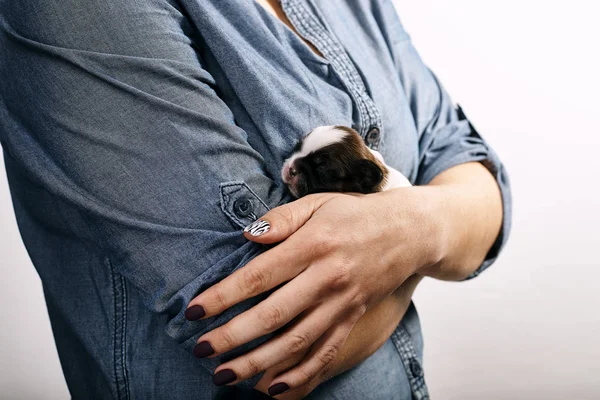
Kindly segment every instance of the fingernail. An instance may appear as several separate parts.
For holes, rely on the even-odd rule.
[[[234,381],[237,379],[237,375],[230,369],[224,369],[213,375],[213,383],[218,386],[221,386]]]
[[[270,225],[267,221],[259,219],[246,227],[243,232],[248,232],[253,236],[260,236],[264,234],[270,230]]]
[[[271,386],[268,388],[268,392],[270,396],[275,396],[283,393],[289,390],[289,386],[285,383],[281,382]]]
[[[185,316],[188,321],[195,321],[200,319],[206,315],[205,311],[203,307],[199,305],[195,305],[190,307],[185,311]]]
[[[208,341],[203,341],[197,344],[196,344],[193,351],[195,356],[198,358],[204,358],[213,354],[214,354],[214,350]]]

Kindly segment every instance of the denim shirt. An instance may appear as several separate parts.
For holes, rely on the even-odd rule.
[[[492,264],[509,235],[511,201],[507,174],[497,156],[453,103],[433,73],[423,64],[399,20],[390,0],[281,0],[282,8],[300,36],[314,45],[323,56],[317,55],[297,34],[253,0],[131,0],[120,2],[89,0],[0,0],[0,134],[15,212],[24,243],[41,278],[61,364],[73,398],[174,399],[250,398],[259,375],[233,388],[215,388],[210,377],[216,366],[271,338],[266,336],[217,358],[196,360],[191,352],[198,337],[261,301],[267,294],[245,301],[216,317],[188,323],[183,314],[190,299],[270,248],[244,239],[241,229],[271,209],[291,200],[278,174],[284,159],[300,137],[319,125],[348,125],[358,130],[368,146],[381,152],[387,164],[403,172],[415,185],[424,185],[446,169],[465,162],[481,161],[495,177],[502,192],[504,218],[501,233],[475,276]],[[312,398],[428,399],[422,366],[422,340],[416,309],[412,306],[387,343],[362,364],[318,387]]]

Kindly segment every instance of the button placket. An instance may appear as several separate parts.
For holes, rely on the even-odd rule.
[[[358,111],[359,117],[359,125],[357,129],[367,144],[372,149],[377,150],[380,142],[381,117],[374,102],[368,94],[364,83],[354,64],[339,41],[324,27],[306,4],[310,0],[282,0],[281,5],[288,18],[294,26],[299,34],[314,44],[324,57],[328,59],[333,69],[347,88]],[[375,127],[379,131],[376,138],[367,139],[368,134]]]
[[[406,373],[413,393],[413,397],[417,400],[428,400],[429,398],[428,388],[425,382],[423,369],[417,357],[417,355],[410,336],[401,323],[392,334],[391,338],[393,343],[398,351],[405,368]]]
[[[375,104],[368,94],[362,78],[353,62],[339,41],[321,23],[309,5],[318,12],[318,9],[311,0],[281,0],[282,7],[288,18],[302,37],[314,44],[324,57],[330,62],[331,66],[346,88],[358,112],[358,131],[369,147],[374,150],[378,150],[382,133],[382,120]],[[422,369],[409,335],[400,325],[391,337],[398,351],[406,370],[414,397],[418,400],[428,400],[429,396]]]

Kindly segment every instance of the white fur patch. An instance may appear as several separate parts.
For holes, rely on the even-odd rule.
[[[413,185],[410,182],[402,173],[395,169],[386,165],[388,172],[387,181],[385,187],[381,190],[383,191],[401,187],[408,187]]]
[[[331,144],[339,142],[349,133],[343,130],[337,129],[333,126],[320,126],[312,131],[303,139],[302,146],[299,152],[294,153],[287,161],[291,164],[295,159],[304,157],[311,153]]]
[[[377,151],[370,148],[367,149],[373,154],[375,158],[384,164],[385,164],[385,162],[382,155]]]

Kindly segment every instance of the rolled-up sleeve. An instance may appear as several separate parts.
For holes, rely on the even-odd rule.
[[[418,186],[427,184],[440,173],[454,166],[469,162],[481,162],[491,173],[496,180],[501,192],[503,208],[503,219],[500,233],[480,267],[467,280],[475,277],[494,263],[508,239],[512,214],[511,209],[512,203],[509,179],[506,169],[495,152],[471,124],[460,107],[454,105],[450,97],[433,72],[424,64],[395,12],[390,12],[386,17],[390,47],[398,73],[406,94],[419,138],[418,143],[419,159],[418,170],[415,182]],[[394,10],[390,3],[389,10]]]
[[[421,156],[417,184],[427,184],[436,176],[447,169],[460,164],[470,162],[481,162],[490,172],[496,180],[499,187],[502,199],[503,214],[501,229],[497,237],[481,265],[466,279],[471,279],[477,276],[495,262],[508,239],[511,223],[511,207],[512,203],[509,178],[504,166],[494,151],[477,132],[464,113],[459,105],[457,108],[449,107],[447,112],[449,116],[446,124],[438,131],[429,131],[430,141],[427,146],[419,148]]]

